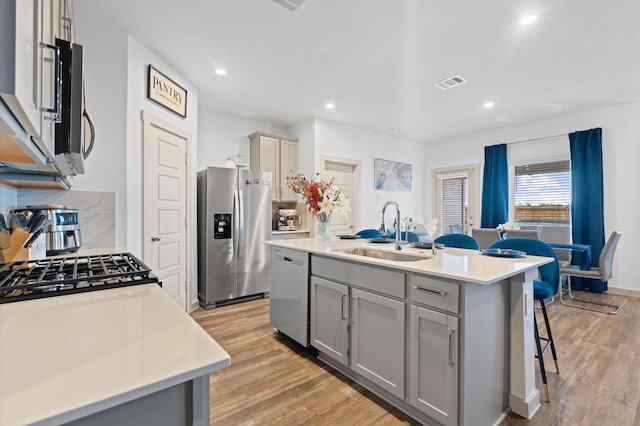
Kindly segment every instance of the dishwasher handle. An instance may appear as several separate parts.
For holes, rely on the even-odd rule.
[[[304,261],[300,259],[296,259],[291,257],[278,254],[276,257],[277,260],[286,262],[291,263],[298,266],[304,266]]]

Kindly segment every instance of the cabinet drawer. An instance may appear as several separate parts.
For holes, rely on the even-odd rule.
[[[373,267],[316,256],[312,256],[311,266],[312,274],[329,279],[372,290],[399,298],[405,298],[405,274],[403,273],[380,268]]]
[[[412,275],[410,285],[410,297],[412,301],[428,305],[455,313],[459,313],[459,293],[460,285],[440,279],[435,279],[430,277],[417,275]]]

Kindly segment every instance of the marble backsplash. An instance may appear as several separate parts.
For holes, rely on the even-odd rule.
[[[17,190],[13,188],[0,184],[0,213],[4,215],[5,219],[9,219],[7,215],[10,210],[16,207],[17,197]]]
[[[78,219],[81,231],[82,243],[82,249],[88,249],[111,248],[115,247],[116,233],[116,205],[115,192],[77,191],[22,190],[18,190],[16,200],[18,208],[34,205],[64,205],[78,210]]]

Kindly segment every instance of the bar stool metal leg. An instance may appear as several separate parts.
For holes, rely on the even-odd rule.
[[[546,398],[550,403],[550,400],[547,381],[546,377],[546,373],[544,365],[543,352],[540,341],[540,338],[538,330],[537,321],[534,314],[534,332],[535,340],[537,351],[537,356],[539,363],[542,379]]]
[[[547,332],[547,339],[541,339],[543,340],[547,340],[551,348],[554,361],[557,373],[559,374],[559,367],[554,342],[547,313],[546,306],[543,300],[540,300],[546,328]],[[545,350],[543,350],[544,355]],[[546,350],[546,344],[545,347]]]

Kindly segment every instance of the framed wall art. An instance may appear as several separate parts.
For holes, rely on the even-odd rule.
[[[379,159],[374,159],[374,184],[376,190],[393,191],[412,191],[412,164],[404,163],[394,161]]]
[[[156,69],[152,65],[148,65],[148,77],[147,98],[175,113],[185,118],[187,113],[186,109],[187,103],[187,91],[168,77]]]

